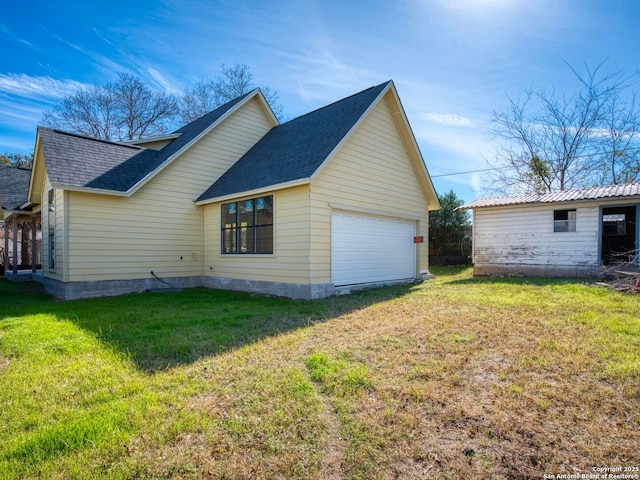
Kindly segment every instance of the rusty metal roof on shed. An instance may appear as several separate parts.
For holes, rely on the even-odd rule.
[[[631,183],[633,184],[612,185],[608,186],[566,190],[543,194],[531,194],[527,195],[499,197],[480,199],[471,202],[460,207],[462,209],[470,209],[492,207],[530,204],[571,202],[610,199],[620,199],[631,198],[640,199],[640,183]]]

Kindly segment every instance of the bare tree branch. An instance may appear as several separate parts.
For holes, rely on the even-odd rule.
[[[180,100],[180,115],[184,123],[191,122],[212,110],[224,104],[249,92],[254,89],[253,76],[248,66],[243,64],[236,64],[231,67],[221,64],[221,75],[210,81],[201,81],[186,89]],[[279,102],[279,95],[268,88],[261,88],[262,92],[277,118],[281,118],[282,108]]]
[[[522,98],[509,98],[507,110],[491,112],[491,131],[505,142],[496,151],[494,160],[489,162],[496,169],[487,176],[496,189],[530,193],[541,193],[593,185],[637,181],[640,177],[640,138],[638,134],[640,123],[640,110],[636,107],[635,98],[626,101],[627,90],[632,85],[630,76],[625,76],[624,71],[602,76],[601,71],[604,61],[591,70],[587,65],[582,75],[569,65],[580,86],[572,95],[558,95],[555,91],[533,86]]]
[[[80,90],[74,94],[66,97],[58,104],[44,114],[43,123],[46,125],[109,141],[118,141],[135,139],[164,132],[169,124],[174,120],[177,110],[176,99],[171,95],[161,92],[154,92],[139,79],[128,74],[120,73],[117,82],[94,86]]]

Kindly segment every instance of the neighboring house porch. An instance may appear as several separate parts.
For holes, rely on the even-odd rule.
[[[0,203],[2,207],[2,216],[0,220],[0,274],[14,281],[23,281],[41,278],[37,275],[40,268],[41,248],[40,211],[32,208],[27,201],[31,170],[2,165],[0,169]]]

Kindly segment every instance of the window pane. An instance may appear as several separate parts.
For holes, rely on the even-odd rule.
[[[222,204],[222,228],[232,228],[236,227],[237,218],[236,217],[236,203],[232,203],[228,204]]]
[[[576,232],[576,209],[571,210],[558,210],[554,211],[554,232]]]
[[[239,242],[240,242],[239,248],[237,253],[255,253],[254,246],[254,228],[251,227],[247,228],[240,228],[240,238]]]
[[[555,211],[554,212],[554,220],[558,221],[559,220],[567,220],[568,218],[568,211],[566,210],[557,210]]]
[[[246,200],[222,205],[221,219],[222,245],[222,254],[252,254],[259,253],[266,254],[273,253],[273,196],[267,196],[254,199]]]
[[[273,224],[273,196],[269,196],[256,199],[256,225],[269,225]]]
[[[236,253],[237,250],[236,245],[236,228],[230,229],[222,229],[223,238],[223,242],[222,251],[224,253]]]
[[[608,214],[603,216],[603,233],[606,235],[626,235],[626,214]]]
[[[51,270],[55,269],[55,235],[52,231],[49,234],[49,267]]]
[[[52,189],[48,191],[48,210],[52,212],[53,211],[55,210],[55,194],[53,189]]]
[[[256,253],[270,254],[273,253],[273,226],[269,225],[270,226],[262,226],[256,227]]]
[[[245,200],[247,201],[238,202],[238,207],[239,215],[238,222],[239,220],[239,225],[244,227],[248,226],[252,226],[254,223],[254,200]]]

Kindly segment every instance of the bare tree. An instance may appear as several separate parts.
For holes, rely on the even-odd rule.
[[[66,97],[58,104],[44,114],[43,123],[49,126],[63,129],[96,138],[112,141],[130,140],[164,132],[169,124],[174,121],[177,113],[177,103],[175,97],[163,92],[153,91],[139,79],[128,74],[120,73],[117,82],[91,86]]]
[[[127,74],[120,73],[118,82],[110,86],[118,114],[117,126],[121,137],[128,139],[135,139],[166,132],[169,123],[175,119],[178,107],[175,97],[159,91],[153,91],[138,78]]]
[[[639,174],[627,175],[629,165],[638,166],[638,157],[640,113],[634,102],[625,100],[631,79],[622,72],[601,76],[602,61],[593,71],[587,65],[585,75],[569,67],[581,86],[573,95],[566,95],[534,86],[522,97],[508,98],[509,104],[506,110],[492,112],[491,123],[493,133],[506,142],[496,151],[495,160],[488,162],[495,168],[488,176],[495,190],[511,193],[542,193],[593,185],[615,183],[637,179]]]
[[[118,139],[116,130],[114,126],[116,114],[115,102],[109,88],[105,86],[94,85],[80,90],[63,98],[61,102],[55,105],[51,109],[44,112],[43,124],[52,127],[59,128],[92,137],[108,140]]]
[[[247,93],[256,87],[253,82],[253,75],[248,66],[244,64],[236,64],[231,67],[221,64],[221,75],[210,81],[200,81],[193,86],[186,89],[180,100],[180,116],[184,123],[191,122],[212,110],[226,103]],[[282,114],[282,107],[279,102],[279,95],[268,88],[261,88],[263,94],[277,117],[280,118]]]
[[[615,98],[608,104],[603,117],[602,137],[598,143],[601,156],[596,157],[596,168],[601,166],[601,183],[606,184],[616,184],[636,182],[640,180],[640,119],[635,102],[635,94],[627,101],[620,98]]]
[[[16,153],[7,153],[3,154],[0,154],[0,165],[10,165],[21,168],[31,168],[33,161],[33,153],[28,154]]]
[[[62,101],[44,113],[42,121],[44,125],[110,141],[120,141],[136,139],[165,133],[175,126],[176,121],[179,117],[187,124],[221,105],[249,92],[254,88],[253,75],[248,66],[240,63],[228,68],[223,64],[221,68],[221,75],[210,81],[202,81],[187,89],[179,99],[165,92],[153,90],[139,78],[125,73],[119,73],[117,81],[85,88],[65,97]],[[262,91],[277,117],[281,117],[282,107],[278,101],[278,94],[265,87]]]

